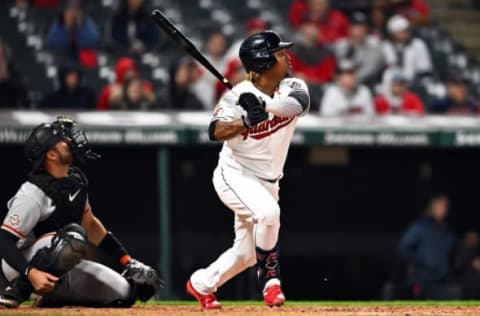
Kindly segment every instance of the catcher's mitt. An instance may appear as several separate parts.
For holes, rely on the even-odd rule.
[[[146,301],[152,297],[163,287],[164,281],[160,279],[158,273],[151,267],[135,259],[131,259],[127,264],[124,271],[122,272],[122,276],[126,278],[131,284],[136,287],[137,296],[139,300]]]

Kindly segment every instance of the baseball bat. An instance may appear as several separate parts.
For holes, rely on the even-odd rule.
[[[152,11],[152,17],[156,24],[178,45],[192,57],[201,64],[217,78],[223,84],[230,90],[233,88],[232,84],[219,72],[186,36],[181,32],[178,28],[164,13],[157,9]]]

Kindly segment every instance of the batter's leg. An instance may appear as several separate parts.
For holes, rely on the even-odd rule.
[[[247,268],[255,264],[255,253],[253,235],[254,224],[236,217],[235,230],[236,237],[233,246],[221,255],[211,264],[207,268],[198,270],[192,275],[191,279],[193,287],[201,294],[208,294],[214,292],[227,281]]]
[[[280,227],[280,218],[279,217],[272,217],[270,223],[258,223],[256,231],[256,245],[257,269],[258,283],[263,295],[265,303],[270,306],[278,306],[283,305],[285,301],[285,297],[281,288],[280,275],[280,260],[279,243],[278,239]],[[265,187],[269,190],[278,202],[278,194],[279,188],[278,183],[268,183],[264,182]]]
[[[263,186],[259,180],[251,176],[245,175],[234,170],[225,170],[219,167],[215,170],[213,180],[215,188],[222,202],[235,212],[235,230],[236,238],[233,246],[221,255],[218,259],[205,269],[201,269],[197,271],[192,275],[191,280],[193,286],[196,291],[202,294],[209,294],[214,292],[227,281],[250,266],[254,265],[256,261],[254,227],[256,222],[268,225],[271,223],[276,222],[275,218],[279,217],[279,207],[271,193]]]

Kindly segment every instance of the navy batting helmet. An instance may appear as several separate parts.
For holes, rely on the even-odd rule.
[[[244,67],[247,72],[252,71],[259,73],[261,73],[273,67],[276,63],[276,59],[273,53],[278,50],[291,47],[294,44],[290,42],[282,42],[280,37],[276,32],[268,30],[257,33],[247,38],[242,42],[239,53],[240,58]]]

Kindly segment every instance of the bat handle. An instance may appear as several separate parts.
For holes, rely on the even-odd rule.
[[[223,78],[223,80],[222,80],[224,84],[225,85],[226,85],[228,89],[232,90],[233,89],[233,85],[227,80],[229,79]]]

